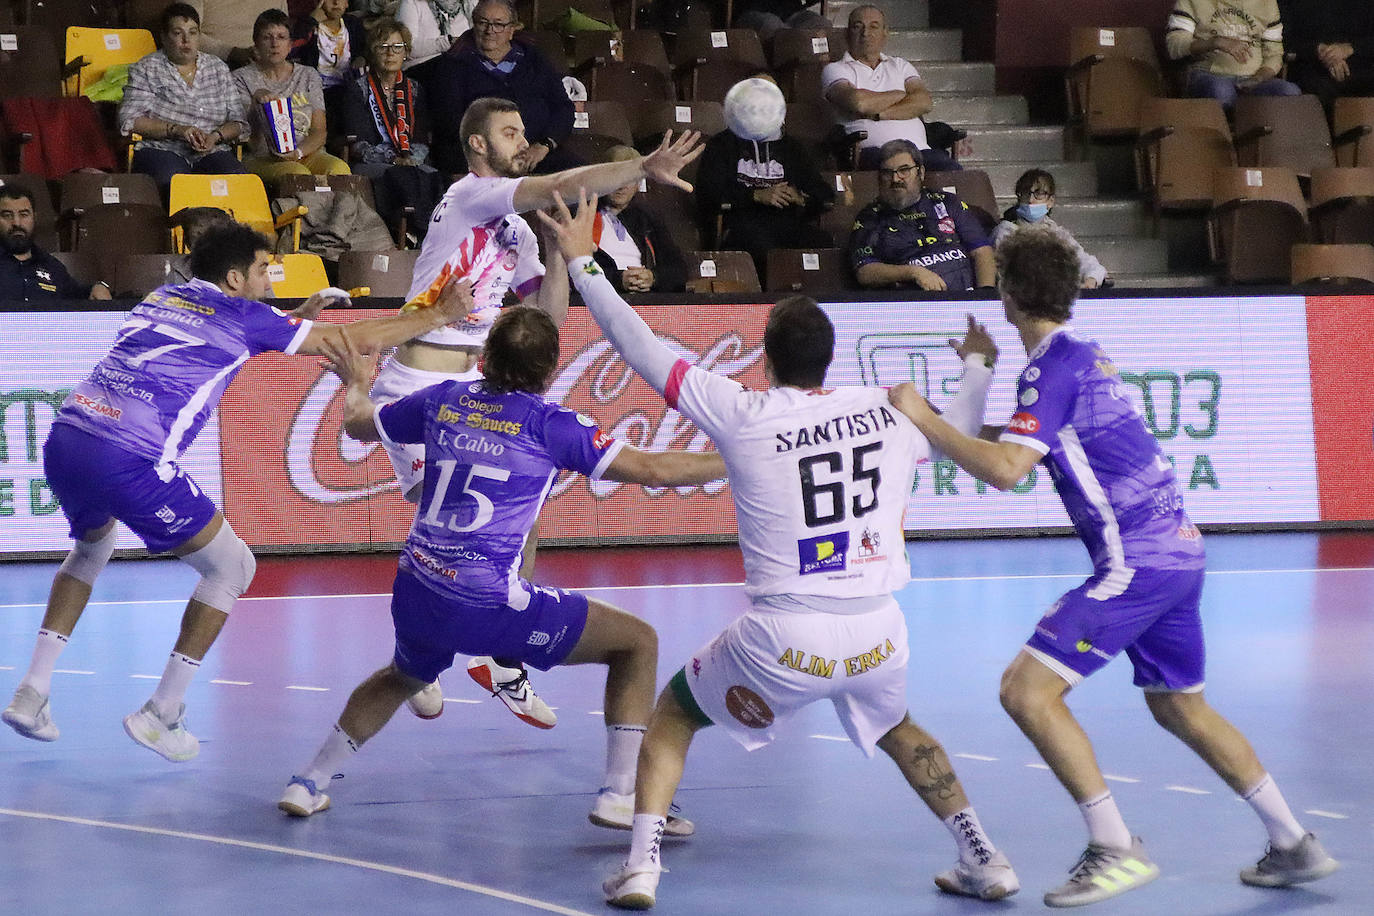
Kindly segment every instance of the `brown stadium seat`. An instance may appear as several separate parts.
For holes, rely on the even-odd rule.
[[[587,87],[589,101],[616,101],[629,108],[641,104],[659,101],[671,101],[676,99],[676,91],[670,76],[665,72],[643,63],[611,61],[602,66],[594,67],[579,77]]]
[[[101,281],[109,282],[109,275],[104,272],[100,260],[94,253],[87,251],[75,252],[51,252],[56,259],[61,262],[76,282],[86,286]]]
[[[720,102],[657,102],[638,106],[628,112],[636,146],[645,151],[657,146],[666,132],[671,131],[674,136],[684,131],[691,130],[699,131],[705,140],[725,129],[723,110]]]
[[[633,146],[633,132],[626,114],[627,106],[615,101],[593,101],[584,103],[584,111],[575,113],[573,131],[563,143],[568,149],[589,163],[601,162],[608,148],[616,145]]]
[[[696,201],[692,195],[676,187],[650,182],[644,191],[636,197],[637,204],[648,210],[661,222],[676,246],[685,256],[702,247],[701,233],[696,220]]]
[[[1362,284],[1374,284],[1374,246],[1367,244],[1300,244],[1293,245],[1291,252],[1291,282],[1296,285],[1305,283],[1342,284],[1357,280]]]
[[[1208,237],[1213,259],[1221,265],[1227,283],[1287,283],[1290,271],[1290,250],[1294,244],[1308,241],[1306,206],[1295,172],[1284,167],[1262,168],[1229,167],[1213,170],[1213,204],[1208,216]]]
[[[517,40],[533,47],[539,51],[559,76],[566,75],[569,71],[569,59],[565,39],[558,31],[539,29],[531,31],[522,31],[517,34]]]
[[[7,26],[0,29],[0,96],[54,98],[62,95],[60,45],[48,30],[35,26]]]
[[[1235,101],[1235,147],[1239,165],[1264,167],[1277,166],[1291,169],[1301,176],[1310,176],[1314,169],[1335,166],[1336,162],[1330,133],[1320,101],[1315,95],[1281,96],[1242,95]]]
[[[1169,211],[1206,209],[1212,203],[1212,173],[1214,169],[1235,166],[1236,160],[1229,125],[1219,101],[1209,99],[1149,99],[1141,102],[1136,154],[1139,187],[1148,194],[1156,224],[1161,214]]]
[[[1314,240],[1323,243],[1353,243],[1374,244],[1374,167],[1329,168],[1313,171],[1309,214]]]
[[[599,66],[618,61],[641,64],[660,70],[666,74],[672,72],[661,34],[653,30],[629,30],[612,32],[578,32],[573,36],[571,60],[574,72],[588,65]]]
[[[419,254],[418,250],[396,250],[383,252],[361,252],[351,251],[343,253],[339,260],[338,280],[341,287],[348,290],[367,287],[372,297],[391,297],[404,298],[409,292],[415,262]]]
[[[670,56],[674,79],[677,83],[680,98],[721,102],[729,88],[736,82],[769,67],[758,33],[750,29],[726,29],[722,30],[694,30],[679,33]]]
[[[169,253],[135,254],[123,257],[116,262],[112,281],[113,291],[116,298],[134,298],[141,299],[153,290],[169,282],[170,264],[182,256]]]
[[[163,232],[167,231],[165,215],[162,211],[161,200],[155,183],[150,176],[142,174],[76,172],[63,177],[59,186],[60,223],[67,242],[63,247],[72,248],[72,241],[86,233],[81,226],[82,220],[89,212],[109,206],[145,206],[157,209],[162,216]],[[168,250],[165,239],[158,251]]]
[[[1374,165],[1374,108],[1374,98],[1362,97],[1344,97],[1335,99],[1333,110],[1333,131],[1338,163],[1343,166],[1357,166]]]
[[[1162,97],[1166,94],[1163,77],[1153,41],[1147,29],[1140,27],[1110,27],[1080,26],[1071,29],[1069,65],[1064,77],[1069,116],[1067,138],[1072,159],[1092,139],[1135,136],[1139,129],[1139,107],[1145,99]]]
[[[769,47],[769,59],[778,82],[789,102],[821,100],[821,72],[827,63],[841,59],[846,51],[845,29],[797,29],[783,28],[775,33]]]
[[[169,217],[160,204],[106,204],[84,210],[72,226],[72,251],[92,253],[99,263],[103,279],[113,279],[117,263],[128,255],[164,253],[171,251],[171,234]]]
[[[561,19],[571,7],[594,19],[610,24],[617,24],[617,19],[611,0],[517,0],[516,5],[519,20],[526,29],[554,29],[562,27]],[[618,22],[620,26],[628,28],[632,25],[628,20],[628,9],[626,21]]]
[[[819,249],[775,249],[768,252],[765,269],[767,291],[785,291],[814,293],[825,291],[840,291],[849,287],[845,254],[841,248]]]
[[[745,293],[762,291],[760,283],[752,257],[745,251],[690,251],[687,261],[687,288],[689,292],[704,293]]]
[[[924,187],[941,190],[952,189],[977,217],[986,231],[990,231],[1000,219],[1000,211],[990,179],[986,172],[976,169],[967,170],[926,172],[923,182]]]

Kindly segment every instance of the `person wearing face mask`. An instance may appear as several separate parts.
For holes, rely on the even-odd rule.
[[[1055,202],[1055,180],[1049,172],[1036,168],[1022,173],[1015,186],[1017,204],[1004,211],[1002,221],[994,228],[991,239],[994,248],[1020,227],[1034,225],[1047,227],[1064,240],[1076,253],[1080,267],[1080,287],[1084,289],[1100,288],[1107,280],[1107,271],[1099,260],[1085,250],[1069,232],[1049,217]]]

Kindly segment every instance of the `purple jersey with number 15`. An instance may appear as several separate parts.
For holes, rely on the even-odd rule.
[[[189,283],[162,287],[149,294],[132,312],[119,331],[114,346],[64,402],[54,420],[87,431],[124,450],[150,459],[160,467],[169,467],[198,435],[238,370],[251,355],[270,350],[294,353],[308,335],[313,322],[288,317],[284,312],[259,302],[230,296],[215,285],[196,278]]]
[[[1097,343],[1082,338],[1066,327],[1051,334],[1033,350],[1018,382],[1018,406],[1000,439],[1027,446],[1041,453],[1073,525],[1090,552],[1097,575],[1103,577],[1106,587],[1126,587],[1136,568],[1173,569],[1202,569],[1206,562],[1201,536],[1185,513],[1173,468],[1121,385],[1117,369]]]
[[[375,409],[375,426],[387,444],[424,443],[426,451],[423,489],[416,516],[399,564],[439,593],[476,602],[493,601],[523,609],[530,596],[517,585],[522,547],[561,468],[598,478],[623,447],[623,443],[600,431],[590,418],[523,391],[495,393],[480,380],[442,382]]]

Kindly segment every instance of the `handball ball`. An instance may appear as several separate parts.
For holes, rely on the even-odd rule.
[[[786,111],[786,104],[783,94],[776,84],[760,78],[751,78],[739,82],[730,88],[724,100],[724,116],[727,126],[732,133],[746,140],[761,141],[777,136],[783,124]]]

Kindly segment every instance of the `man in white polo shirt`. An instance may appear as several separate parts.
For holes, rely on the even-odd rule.
[[[915,68],[908,60],[883,54],[888,34],[884,12],[876,6],[866,5],[855,8],[849,16],[847,31],[848,50],[840,60],[827,64],[822,72],[822,92],[834,110],[837,121],[848,131],[867,131],[867,137],[860,147],[860,168],[875,168],[878,150],[885,142],[895,139],[911,140],[920,150],[929,171],[957,170],[961,166],[945,151],[931,148],[922,118],[933,108],[933,100]]]

